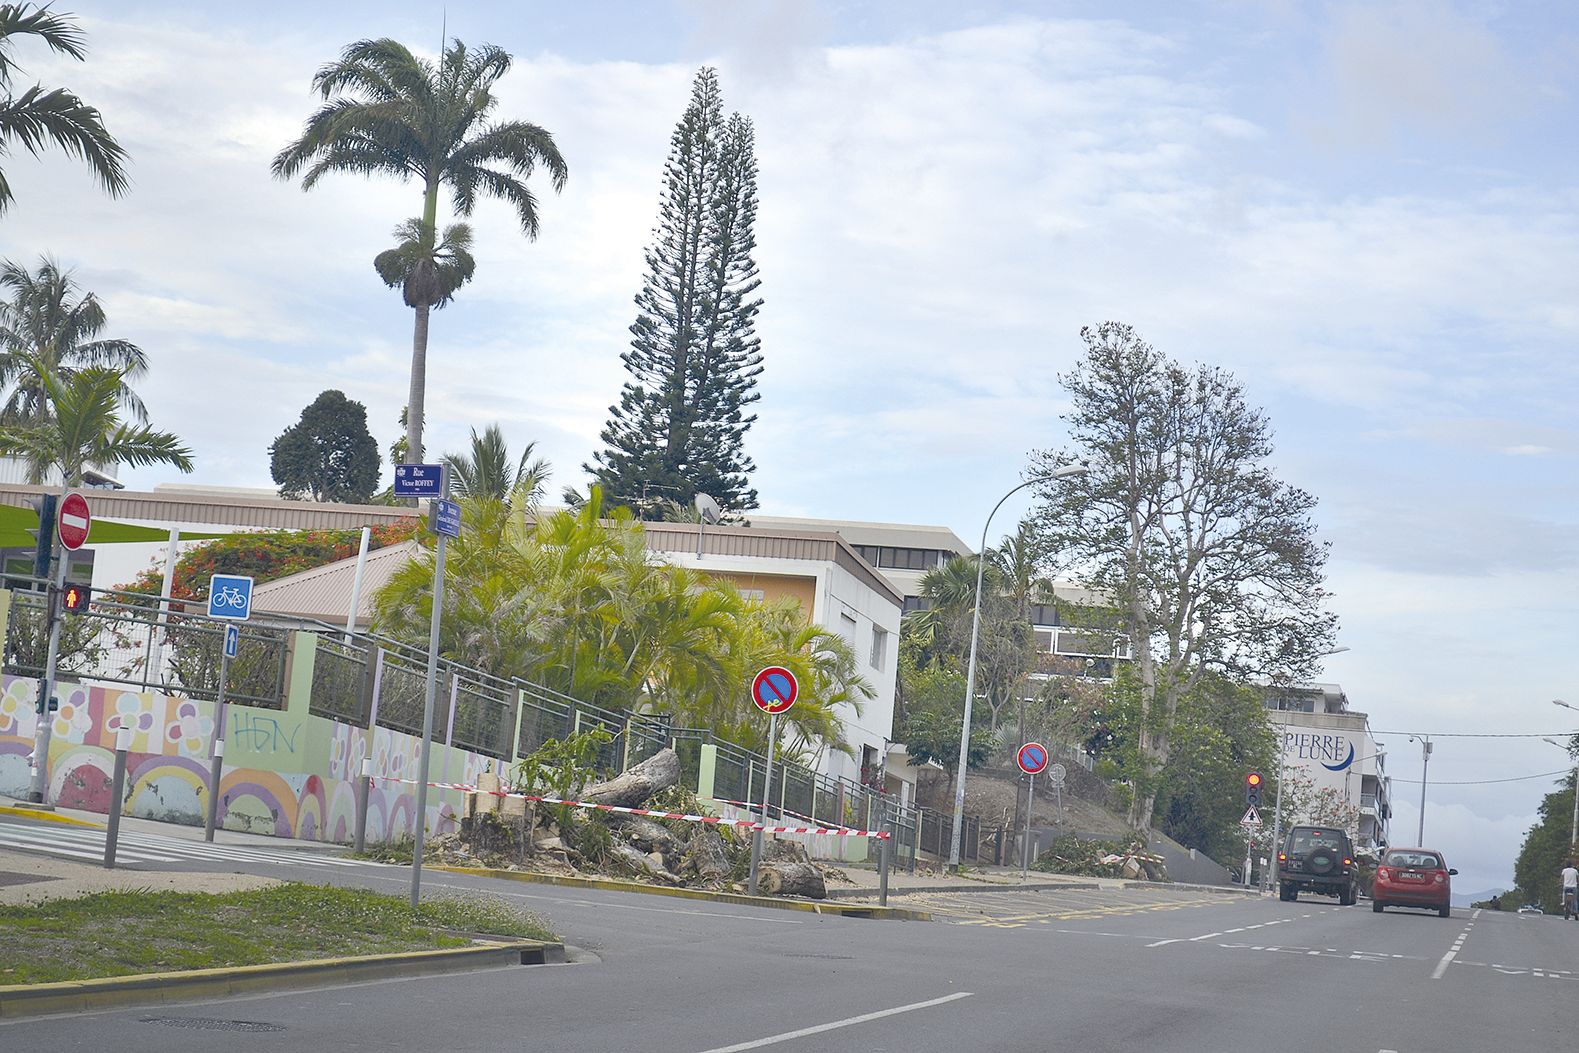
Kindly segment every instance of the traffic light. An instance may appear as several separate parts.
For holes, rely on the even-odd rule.
[[[1259,807],[1261,803],[1261,791],[1263,779],[1259,772],[1252,771],[1245,775],[1245,791],[1246,803],[1251,807]]]
[[[32,500],[31,505],[38,513],[38,526],[36,531],[35,559],[33,577],[46,580],[50,574],[56,528],[57,506],[57,495],[46,493]]]
[[[60,604],[60,613],[65,614],[79,614],[86,611],[91,601],[91,587],[76,583],[71,583],[64,586],[59,592]]]

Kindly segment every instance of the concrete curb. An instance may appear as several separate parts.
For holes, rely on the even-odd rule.
[[[0,815],[11,816],[62,824],[100,829],[104,828],[103,824],[96,823],[58,814],[53,811],[48,811],[22,806],[0,805]]]
[[[1226,895],[1234,895],[1259,897],[1263,895],[1258,888],[1246,888],[1239,886],[1222,886],[1187,883],[1134,881],[1125,883],[1122,887],[1126,889],[1164,889],[1205,892]]]
[[[897,887],[890,885],[889,895],[894,896],[927,893],[965,893],[969,894],[984,893],[1002,893],[1036,891],[1076,890],[1081,891],[1099,890],[1102,886],[1096,883],[1072,882],[1049,883],[1045,882],[1019,885],[976,884],[962,885]],[[877,889],[832,889],[828,893],[829,898],[872,898],[879,894]]]
[[[437,865],[427,865],[426,869],[531,883],[637,893],[808,912],[845,917],[902,920],[931,921],[931,915],[925,911],[862,904],[856,905],[833,904],[821,901],[752,896],[734,893],[651,885],[610,879],[560,876],[517,871]]]
[[[166,973],[158,973],[54,983],[0,986],[0,1019],[5,1019],[220,998],[239,994],[280,991],[401,977],[430,975],[518,964],[559,964],[566,961],[564,944],[522,940],[459,948]]]

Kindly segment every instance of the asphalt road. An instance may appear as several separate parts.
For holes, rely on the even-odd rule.
[[[1296,902],[1164,889],[909,895],[904,904],[938,912],[936,923],[873,921],[630,894],[529,885],[429,872],[423,887],[431,894],[497,894],[539,913],[580,952],[569,966],[521,968],[0,1025],[0,1048],[10,1053],[65,1050],[470,1051],[533,1050],[554,1053],[735,1053],[753,1048],[780,1051],[1225,1051],[1540,1051],[1568,1048],[1579,973],[1579,925],[1556,919],[1457,910],[1449,920],[1422,912],[1338,908],[1329,899]],[[406,871],[380,867],[325,868],[246,863],[246,870],[401,891]],[[194,1022],[267,1024],[280,1030],[242,1034],[190,1026]]]

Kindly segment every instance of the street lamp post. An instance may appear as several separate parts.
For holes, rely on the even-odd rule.
[[[1417,846],[1424,847],[1424,838],[1423,834],[1428,774],[1429,760],[1432,750],[1432,744],[1428,736],[1418,736],[1422,746],[1422,765],[1421,798],[1418,829],[1417,834]],[[1416,737],[1411,735],[1412,740]]]
[[[978,571],[975,584],[974,605],[959,756],[958,760],[948,868],[958,871],[960,863],[960,847],[971,723],[984,571],[986,560],[987,536],[993,516],[1010,496],[1031,485],[1084,474],[1089,468],[1082,462],[1076,462],[1057,469],[1050,474],[1026,480],[1015,486],[998,501],[989,514],[983,528],[981,544],[978,550]]]
[[[1570,854],[1579,851],[1579,758],[1576,758],[1575,777],[1575,788],[1574,792],[1575,802],[1571,826],[1570,847]],[[1562,700],[1553,699],[1553,704],[1571,710],[1579,711],[1579,707],[1571,705]],[[1569,748],[1559,743],[1554,743],[1565,749]]]

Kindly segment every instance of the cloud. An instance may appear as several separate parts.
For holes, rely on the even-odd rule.
[[[1553,452],[1552,447],[1538,444],[1521,444],[1502,448],[1502,452],[1511,456],[1543,456]]]

